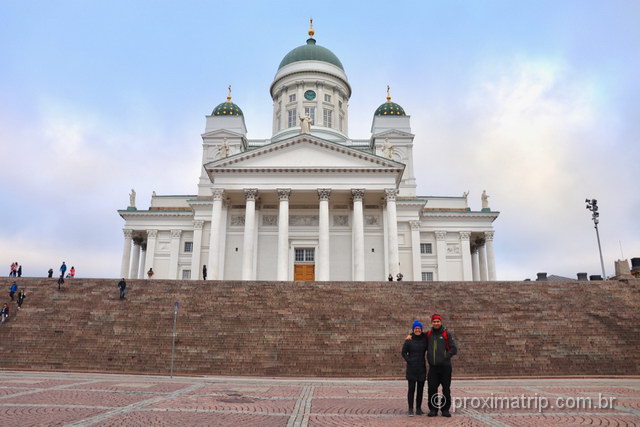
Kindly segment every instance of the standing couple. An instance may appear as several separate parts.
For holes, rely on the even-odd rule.
[[[412,323],[412,333],[407,336],[402,348],[402,355],[406,362],[406,378],[408,382],[408,415],[414,416],[414,400],[415,396],[415,415],[422,415],[422,406],[424,383],[428,380],[428,401],[429,411],[427,415],[431,417],[436,416],[439,408],[443,417],[451,417],[450,410],[451,402],[450,387],[452,374],[451,357],[457,354],[457,347],[452,333],[447,331],[442,322],[442,317],[435,313],[431,318],[432,327],[424,333],[422,323],[417,320]],[[439,385],[442,385],[442,395],[437,394]],[[429,370],[427,376],[425,357],[429,364]]]

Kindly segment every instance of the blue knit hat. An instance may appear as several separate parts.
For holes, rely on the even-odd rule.
[[[411,330],[412,330],[417,327],[421,327],[419,328],[423,329],[423,325],[420,321],[416,320],[415,320],[412,325]]]

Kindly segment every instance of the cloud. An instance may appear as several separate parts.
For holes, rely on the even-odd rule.
[[[620,186],[621,166],[630,182],[638,182],[638,174],[625,154],[609,150],[615,144],[609,131],[616,128],[615,110],[594,95],[596,82],[584,76],[561,61],[533,60],[520,58],[481,66],[477,69],[471,91],[464,99],[443,102],[432,111],[421,112],[427,119],[413,124],[418,141],[424,135],[428,135],[429,145],[416,144],[416,155],[426,159],[441,159],[446,161],[427,161],[418,178],[418,183],[439,183],[437,191],[458,194],[470,188],[475,209],[479,208],[479,194],[485,188],[490,195],[490,207],[502,212],[495,224],[499,279],[519,279],[534,276],[538,270],[575,277],[577,271],[600,272],[592,225],[583,204],[585,197],[597,197],[607,205],[609,234],[607,265],[612,266],[614,257],[612,233],[625,236],[624,224],[631,225],[634,220],[625,213],[638,203],[638,191],[631,195]]]

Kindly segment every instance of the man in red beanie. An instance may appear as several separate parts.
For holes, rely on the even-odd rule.
[[[443,417],[450,417],[451,396],[450,389],[452,374],[451,357],[457,354],[457,347],[452,333],[448,331],[442,323],[442,317],[436,313],[431,317],[432,327],[427,333],[427,360],[429,365],[429,369],[427,377],[428,389],[428,397],[429,411],[428,416],[432,417],[436,415],[439,408]],[[438,388],[441,384],[442,388],[442,395],[437,396]]]

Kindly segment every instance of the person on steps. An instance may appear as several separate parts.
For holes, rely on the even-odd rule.
[[[120,295],[119,299],[125,299],[125,295],[126,283],[123,277],[120,282],[119,281],[118,286],[120,290]]]
[[[415,415],[423,415],[422,408],[423,393],[426,377],[426,371],[425,354],[427,347],[425,335],[422,333],[423,329],[422,323],[417,320],[412,323],[412,332],[405,341],[402,348],[402,356],[406,362],[406,378],[408,382],[408,392],[407,396],[408,404],[408,416],[414,416],[414,395],[415,397],[415,406],[416,410]]]

